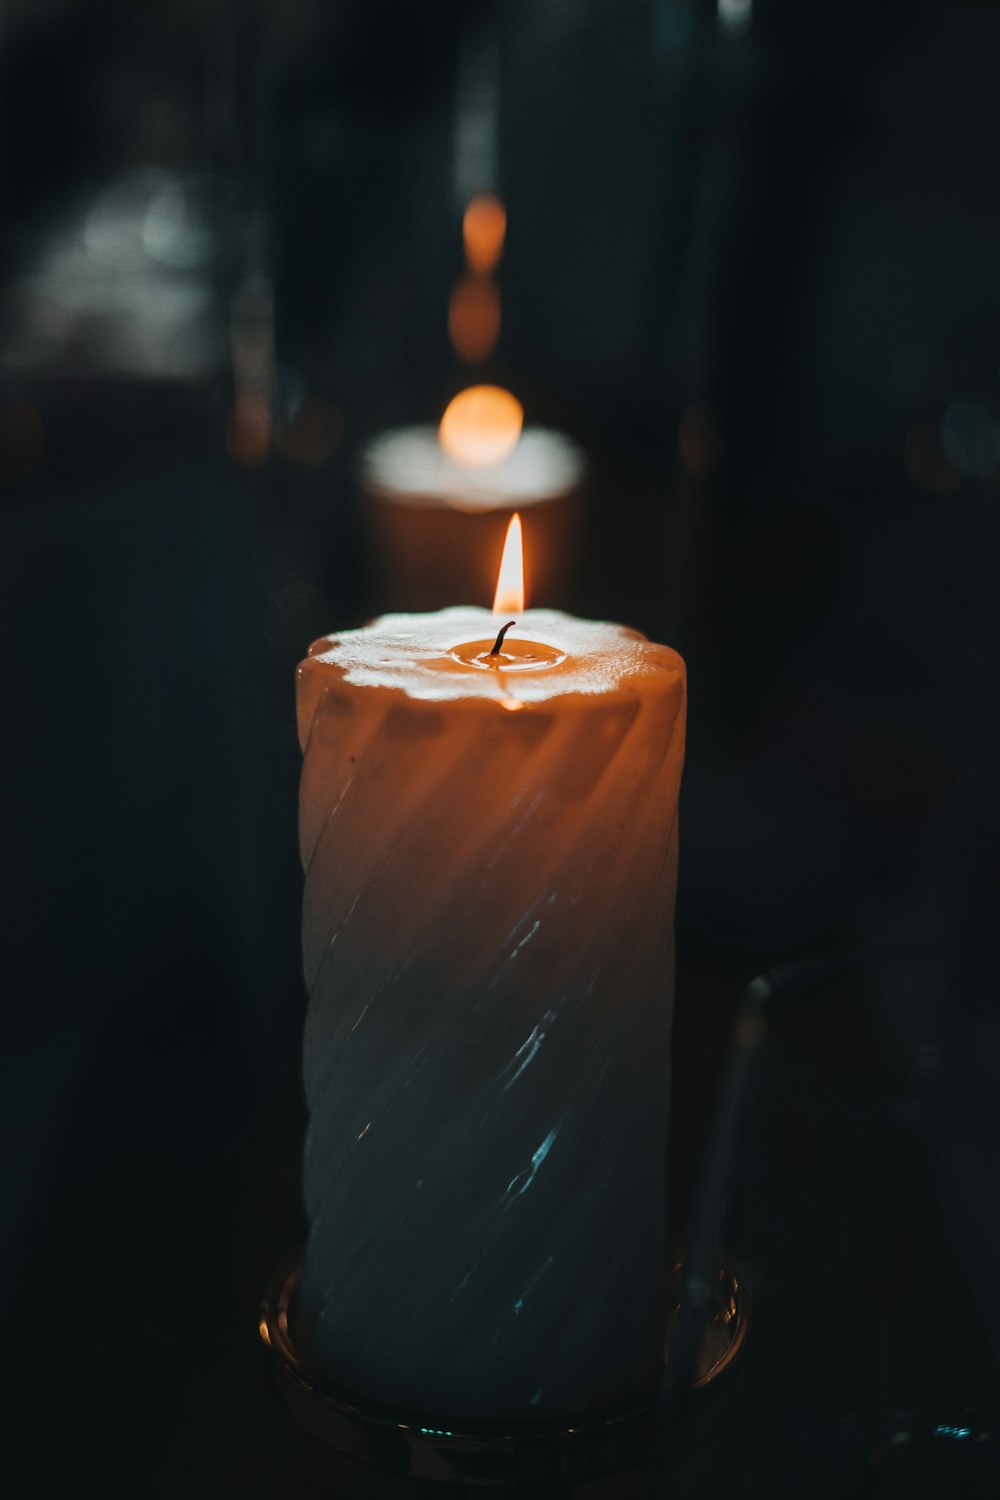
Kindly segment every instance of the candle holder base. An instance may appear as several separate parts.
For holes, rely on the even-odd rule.
[[[295,1304],[301,1273],[301,1251],[296,1251],[280,1265],[265,1292],[260,1309],[259,1334],[273,1362],[287,1409],[300,1426],[345,1456],[395,1474],[421,1480],[503,1488],[531,1482],[572,1483],[613,1474],[651,1460],[684,1457],[716,1435],[729,1418],[742,1390],[745,1362],[739,1358],[747,1340],[751,1295],[735,1265],[723,1255],[717,1261],[713,1303],[708,1315],[690,1388],[670,1402],[654,1396],[608,1413],[590,1413],[573,1422],[528,1424],[452,1421],[440,1414],[403,1412],[322,1384],[306,1370],[295,1339]],[[670,1269],[675,1282],[681,1260],[674,1256]],[[664,1356],[669,1359],[669,1331]]]

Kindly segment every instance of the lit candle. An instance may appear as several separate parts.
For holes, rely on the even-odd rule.
[[[374,559],[378,596],[386,609],[432,610],[465,598],[488,598],[506,527],[515,509],[523,518],[531,569],[531,595],[560,605],[571,601],[577,544],[582,528],[584,465],[582,452],[568,437],[546,428],[522,427],[522,410],[514,397],[497,386],[478,386],[462,391],[447,408],[439,428],[413,425],[382,434],[366,448],[361,465],[364,505]]]
[[[683,758],[685,670],[678,654],[630,630],[546,610],[522,611],[516,588],[500,580],[494,613],[466,606],[423,615],[387,615],[365,628],[319,639],[298,671],[299,734],[304,753],[299,826],[305,881],[303,944],[309,999],[303,1072],[310,1115],[303,1181],[310,1228],[300,1302],[313,1368],[340,1389],[406,1409],[463,1419],[548,1420],[601,1410],[652,1388],[662,1367],[665,1175],[679,785]]]

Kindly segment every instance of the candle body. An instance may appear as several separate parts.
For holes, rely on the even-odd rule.
[[[508,520],[515,509],[521,514],[531,572],[527,581],[529,596],[563,608],[574,593],[583,516],[584,459],[579,449],[564,436],[545,429],[527,429],[512,453],[499,463],[478,468],[459,464],[442,451],[434,428],[419,425],[384,434],[367,447],[362,464],[365,516],[373,556],[376,590],[384,608],[396,610],[435,610],[459,597],[491,597]]]
[[[533,611],[519,617],[520,633],[567,650],[564,663],[539,671],[479,671],[440,649],[492,634],[496,621],[484,611],[449,610],[432,617],[397,616],[315,644],[298,677],[299,726],[304,752],[300,828],[305,881],[303,949],[309,995],[303,1070],[310,1115],[304,1173],[309,1230],[301,1302],[315,1367],[340,1386],[396,1406],[468,1419],[549,1420],[610,1406],[655,1383],[663,1356],[662,1274],[678,795],[683,754],[684,672],[680,657],[627,631]]]

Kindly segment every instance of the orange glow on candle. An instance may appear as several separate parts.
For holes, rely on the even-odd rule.
[[[465,389],[448,404],[439,427],[439,442],[446,453],[458,462],[473,467],[483,467],[500,462],[513,450],[519,439],[523,423],[523,408],[513,395],[497,386],[480,385]]]
[[[463,218],[463,240],[467,263],[472,270],[482,273],[487,273],[495,269],[502,256],[506,225],[506,211],[501,201],[494,194],[477,194],[468,203]]]
[[[514,513],[508,526],[493,604],[493,614],[518,613],[524,611],[524,581],[522,528],[519,514]]]

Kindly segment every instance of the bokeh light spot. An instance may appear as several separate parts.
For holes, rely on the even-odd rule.
[[[720,27],[724,30],[731,32],[740,32],[748,30],[751,26],[753,15],[753,0],[717,0],[717,14]]]
[[[506,212],[501,200],[492,194],[478,194],[469,201],[463,217],[463,241],[467,263],[472,270],[481,273],[488,273],[495,269],[502,257],[506,226]]]
[[[195,176],[169,181],[155,194],[146,210],[142,224],[142,242],[148,256],[175,269],[189,269],[203,265],[215,258],[221,248],[212,224],[214,196],[213,182],[206,176]]]
[[[493,352],[498,341],[501,323],[501,307],[499,290],[491,278],[477,274],[470,274],[458,279],[453,290],[449,304],[448,323],[449,336],[456,354],[465,361],[471,363],[483,360]]]
[[[940,430],[941,444],[949,460],[959,472],[969,478],[987,479],[995,470],[1000,459],[1000,429],[991,412],[983,405],[974,401],[958,400],[949,405],[942,418]]]
[[[445,452],[459,463],[477,467],[498,463],[514,449],[520,437],[523,423],[523,409],[515,397],[500,387],[489,385],[477,385],[462,391],[450,402],[442,418],[439,429],[439,441]]]

